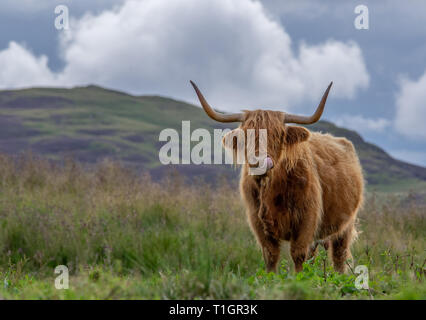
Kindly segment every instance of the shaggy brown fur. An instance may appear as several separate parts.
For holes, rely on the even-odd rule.
[[[363,201],[363,190],[364,186],[362,171],[356,152],[351,142],[344,138],[337,138],[328,134],[312,133],[303,127],[284,125],[285,113],[279,112],[258,110],[245,112],[245,117],[239,128],[245,131],[249,129],[267,129],[268,142],[268,156],[273,159],[274,167],[261,176],[248,175],[248,164],[243,165],[241,172],[240,189],[246,208],[249,223],[262,250],[264,260],[268,271],[276,271],[280,253],[280,244],[282,240],[290,241],[291,254],[297,272],[301,271],[303,262],[315,253],[318,242],[322,242],[325,247],[330,249],[334,267],[339,272],[345,272],[345,262],[350,256],[350,245],[356,235],[355,224],[357,213]]]

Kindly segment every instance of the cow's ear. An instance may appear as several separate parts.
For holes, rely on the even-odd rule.
[[[287,126],[286,134],[285,139],[286,143],[290,145],[292,144],[299,143],[305,141],[309,138],[310,134],[308,130],[303,127],[297,126]]]

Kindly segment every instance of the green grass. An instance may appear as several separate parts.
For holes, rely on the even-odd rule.
[[[223,182],[217,189],[201,183],[184,185],[180,176],[171,176],[160,183],[155,183],[146,175],[138,175],[111,162],[105,162],[85,172],[78,163],[68,161],[64,167],[57,167],[27,154],[14,162],[6,156],[0,156],[0,298],[11,299],[426,299],[425,270],[425,208],[416,206],[399,207],[399,198],[390,196],[378,198],[371,193],[359,220],[360,236],[353,248],[354,259],[348,262],[352,270],[358,265],[365,265],[369,268],[370,290],[355,289],[355,276],[351,271],[343,275],[334,272],[325,252],[321,251],[316,259],[305,263],[303,272],[295,275],[287,246],[283,246],[281,263],[278,274],[266,273],[260,251],[248,226],[236,187]],[[55,278],[54,267],[65,264],[70,270],[69,290],[57,290],[54,285]]]

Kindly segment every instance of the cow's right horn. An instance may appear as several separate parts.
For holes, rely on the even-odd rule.
[[[214,110],[207,102],[201,92],[193,81],[190,81],[190,82],[194,89],[198,97],[203,108],[209,117],[219,122],[242,122],[243,120],[243,113],[225,114],[219,113]]]
[[[320,118],[323,112],[327,98],[333,82],[331,82],[323,95],[323,96],[314,114],[308,117],[307,116],[303,116],[290,114],[285,114],[284,122],[286,123],[307,124],[312,124],[318,121]]]

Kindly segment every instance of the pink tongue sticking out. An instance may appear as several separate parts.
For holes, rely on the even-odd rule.
[[[265,162],[266,160],[266,166],[267,170],[268,170],[274,167],[274,165],[273,161],[270,157],[266,157]]]

